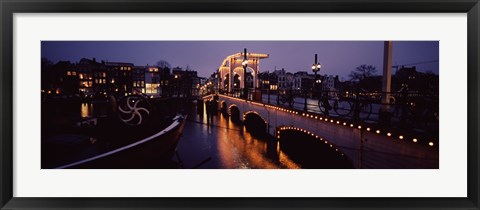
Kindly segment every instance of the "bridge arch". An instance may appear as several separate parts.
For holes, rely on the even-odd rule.
[[[256,111],[248,111],[243,114],[243,121],[246,128],[246,129],[254,134],[261,135],[267,135],[268,133],[268,129],[267,131],[268,125],[268,121]]]
[[[244,78],[243,71],[243,67],[236,67],[236,68],[232,70],[232,71],[234,75],[237,74],[241,76],[241,78]]]
[[[231,104],[228,109],[228,113],[232,120],[233,121],[240,121],[240,117],[241,111],[239,107],[235,104]]]
[[[305,129],[291,125],[282,125],[284,126],[279,126],[277,129],[277,139],[281,139],[281,136],[282,132],[287,131],[296,131],[310,136],[323,143],[328,145],[341,155],[345,155],[341,148],[338,147],[333,143],[329,141],[325,138],[316,134],[316,132]]]
[[[354,163],[353,158],[348,156],[348,153],[345,153],[341,147],[337,146],[333,143],[324,137],[320,136],[315,132],[303,128],[292,126],[285,125],[287,126],[279,126],[277,129],[276,136],[279,141],[280,146],[286,148],[284,147],[292,146],[292,139],[296,143],[308,143],[309,147],[305,148],[317,147],[315,148],[321,148],[321,154],[309,152],[308,149],[301,151],[302,155],[310,156],[312,155],[323,158],[323,167],[328,168],[354,168]],[[282,137],[292,138],[287,143]],[[294,138],[300,136],[299,135],[304,137],[300,138]]]
[[[256,115],[263,120],[265,124],[268,124],[268,122],[262,115],[255,111],[248,111],[244,113],[243,116],[243,120],[246,120],[247,115],[252,114]]]
[[[219,111],[226,113],[228,109],[227,104],[225,100],[220,100],[219,103]]]

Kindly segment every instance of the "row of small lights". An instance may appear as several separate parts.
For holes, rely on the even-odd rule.
[[[344,126],[357,127],[358,129],[362,129],[361,125],[356,126],[352,123],[342,122],[338,120],[330,119],[330,120],[326,117],[321,117],[313,114],[303,113],[301,115],[308,118],[314,119],[318,119],[318,120],[327,122],[339,124],[343,124]],[[283,108],[270,105],[265,105],[266,107],[281,111],[287,112],[288,113],[300,115],[298,112]],[[375,131],[374,130],[374,129],[368,127],[364,130],[371,132]],[[400,135],[397,137],[401,140],[407,139],[402,135]],[[427,143],[430,147],[436,145],[431,141]],[[419,139],[415,138],[412,138],[412,142],[417,143]],[[390,132],[385,133],[388,137],[392,137],[392,133]],[[377,129],[376,128],[375,133],[380,135],[381,131]]]
[[[202,100],[209,99],[214,96],[211,94],[209,95],[207,95],[201,98],[204,99]]]
[[[358,129],[362,129],[362,125],[355,126],[354,124],[345,122],[341,122],[338,120],[330,119],[330,121],[327,117],[323,117],[312,114],[306,113],[302,113],[301,115],[308,118],[314,119],[318,119],[318,120],[327,122],[339,124],[343,124],[344,126],[357,127]],[[292,114],[295,114],[300,115],[299,112],[284,108],[270,105],[264,105],[265,107]],[[365,130],[369,132],[374,132],[377,134],[381,134],[381,131],[378,129],[373,129],[369,127],[368,126]],[[432,147],[435,145],[433,141],[429,141],[427,145]],[[406,139],[404,135],[400,135],[399,134],[398,139],[402,140]],[[419,140],[416,138],[411,138],[412,142],[417,143]],[[392,137],[392,133],[390,132],[385,133],[388,137]],[[230,98],[237,99],[237,98],[226,96]]]
[[[242,99],[238,98],[225,95],[222,96],[235,100],[240,101],[245,101],[245,99]]]
[[[296,111],[292,111],[294,110],[287,109],[280,107],[269,105],[264,105],[268,108],[274,109],[280,111],[282,111],[287,113],[296,114],[300,114]]]
[[[262,103],[254,102],[255,101],[250,101],[250,103],[258,106],[266,106]]]
[[[281,131],[288,130],[293,130],[302,132],[315,138],[316,139],[321,141],[328,145],[328,143],[331,148],[334,148],[333,144],[329,143],[327,140],[322,137],[318,137],[320,136],[314,134],[314,133],[301,128],[299,128],[292,126],[283,126],[285,127],[280,127],[278,131],[277,129],[277,138],[280,139],[280,137]],[[337,148],[335,148],[335,151],[339,153],[343,156],[344,154]]]
[[[355,127],[358,129],[362,129],[362,125],[357,125],[357,126],[352,123],[342,122],[338,120],[330,119],[330,120],[326,117],[321,117],[311,114],[306,113],[302,113],[302,116],[309,118],[319,119],[321,121],[329,122],[331,123],[342,124],[345,126],[349,126],[353,128]],[[376,130],[369,127],[366,127],[365,130],[369,132],[374,132],[377,134],[381,134],[381,130],[377,129]],[[406,139],[405,136],[399,134],[398,139],[402,140]],[[387,132],[386,134],[388,137],[392,137],[392,133],[391,132]],[[418,139],[416,138],[412,138],[412,142],[417,143],[418,141]],[[429,141],[428,144],[430,146],[434,146],[434,145],[433,141]]]
[[[299,112],[287,109],[280,107],[270,105],[256,102],[252,101],[248,101],[252,104],[260,106],[264,106],[268,108],[274,109],[276,110],[285,112],[293,114],[299,114]],[[244,99],[241,99],[225,95],[222,96],[235,100],[240,101],[244,101]]]
[[[264,122],[264,123],[268,125],[268,122],[262,117],[261,116],[258,112],[254,111],[250,111],[246,112],[243,116],[243,121],[247,120],[246,119],[247,114],[252,113],[253,113],[261,117],[261,118]]]

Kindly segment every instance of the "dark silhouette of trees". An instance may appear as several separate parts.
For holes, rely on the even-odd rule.
[[[164,69],[172,69],[170,63],[164,60],[159,60],[156,64],[159,68]]]
[[[376,71],[376,67],[369,65],[364,64],[359,66],[356,69],[350,73],[349,76],[352,82],[357,85],[357,88],[360,88],[367,91],[380,91],[381,89],[382,80],[381,76],[377,76],[375,75]]]
[[[376,72],[376,67],[369,65],[364,64],[359,66],[355,68],[355,70],[350,73],[349,76],[350,77],[352,81],[361,81],[369,77],[373,76]]]

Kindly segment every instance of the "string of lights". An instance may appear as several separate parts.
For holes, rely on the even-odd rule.
[[[285,112],[293,115],[298,115],[303,117],[317,120],[321,122],[341,125],[346,126],[368,132],[373,132],[379,135],[385,135],[393,139],[397,139],[402,140],[409,141],[413,143],[418,143],[425,144],[430,147],[439,146],[433,143],[437,141],[425,139],[421,139],[415,136],[408,136],[399,132],[395,133],[392,131],[384,130],[385,128],[376,127],[372,125],[368,125],[364,123],[358,122],[350,122],[343,119],[335,119],[334,117],[321,115],[308,112],[299,112],[295,110],[277,106],[260,103],[247,100],[224,95],[220,95],[223,97],[241,102],[245,102],[275,110]],[[214,95],[204,96],[204,99],[212,97]],[[265,122],[269,122],[268,121],[264,119]]]
[[[289,131],[287,130],[300,132],[312,137],[323,142],[328,145],[334,149],[342,155],[344,155],[343,151],[347,150],[360,151],[368,153],[374,153],[388,155],[400,157],[406,157],[418,159],[429,160],[435,160],[437,159],[421,157],[412,155],[408,155],[395,153],[385,152],[374,150],[362,149],[332,144],[331,141],[329,141],[325,138],[317,135],[305,129],[300,128],[292,126],[281,126],[277,131],[277,139],[280,139],[283,131]]]

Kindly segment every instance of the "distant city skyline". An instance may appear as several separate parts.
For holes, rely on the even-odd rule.
[[[154,65],[160,60],[166,60],[173,68],[178,66],[184,69],[188,66],[192,70],[197,71],[199,76],[208,77],[217,70],[223,60],[226,56],[240,52],[245,48],[252,53],[267,53],[270,57],[266,59],[262,59],[260,63],[260,72],[271,71],[284,68],[288,72],[306,71],[312,74],[311,67],[314,61],[314,54],[318,54],[318,60],[322,66],[319,74],[338,75],[341,80],[349,80],[348,74],[358,66],[364,64],[375,66],[377,70],[377,75],[381,75],[383,68],[383,41],[41,41],[41,56],[54,62],[63,61],[77,62],[82,58],[95,59],[99,61],[103,60],[113,62],[127,62],[139,66]],[[393,60],[392,65],[405,65],[418,63],[417,70],[423,72],[430,71],[439,75],[439,41],[393,41]],[[391,72],[396,72],[394,67]]]

